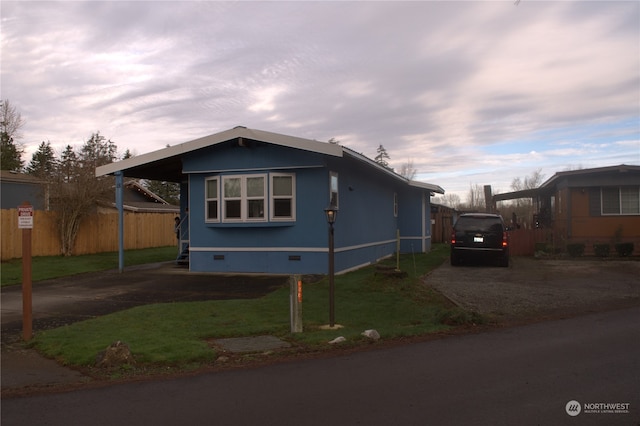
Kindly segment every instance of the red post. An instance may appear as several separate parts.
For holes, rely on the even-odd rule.
[[[28,202],[24,202],[18,209],[19,219],[18,225],[22,230],[22,288],[23,310],[23,339],[28,342],[32,337],[32,248],[33,208]]]

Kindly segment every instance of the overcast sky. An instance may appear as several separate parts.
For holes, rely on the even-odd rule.
[[[21,140],[26,150],[26,163],[39,143],[49,140],[58,153],[68,144],[79,146],[96,130],[116,143],[121,153],[126,149],[142,154],[231,128],[238,125],[322,141],[337,138],[343,145],[373,158],[382,143],[397,170],[410,159],[417,170],[417,179],[441,186],[464,200],[471,184],[492,184],[495,192],[509,192],[512,180],[541,169],[546,180],[558,171],[623,164],[640,164],[640,1],[537,1],[427,2],[311,2],[125,1],[23,2],[1,1],[1,98],[10,100],[25,120]]]

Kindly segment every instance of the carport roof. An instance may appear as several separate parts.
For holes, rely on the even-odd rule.
[[[407,179],[389,169],[378,164],[365,156],[340,145],[280,134],[238,126],[231,129],[163,149],[102,166],[96,169],[96,176],[103,176],[122,171],[124,176],[137,178],[175,182],[180,182],[184,180],[184,175],[182,165],[182,156],[187,153],[232,140],[265,142],[277,145],[299,149],[337,157],[342,157],[346,154],[370,165],[380,171],[402,180],[411,186],[443,194],[445,190],[437,185]]]

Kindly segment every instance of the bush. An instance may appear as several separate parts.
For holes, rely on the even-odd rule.
[[[536,242],[535,245],[535,252],[551,253],[553,250],[551,246],[544,242]]]
[[[585,244],[581,243],[573,243],[567,245],[567,251],[571,257],[579,257],[583,255],[584,253],[585,248]]]
[[[595,255],[599,257],[605,257],[609,256],[610,250],[610,245],[608,244],[594,244],[593,246]]]
[[[617,253],[620,257],[626,257],[631,256],[632,253],[634,249],[634,243],[629,242],[631,243],[618,243],[614,246]]]

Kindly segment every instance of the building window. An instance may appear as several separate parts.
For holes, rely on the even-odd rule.
[[[270,197],[271,204],[270,209],[271,213],[270,220],[295,220],[295,200],[294,196],[295,192],[295,182],[294,175],[288,174],[271,174],[271,199]]]
[[[398,217],[398,197],[397,193],[394,193],[394,217]]]
[[[636,186],[626,186],[624,187],[607,187],[601,188],[601,211],[603,215],[627,215],[640,214],[640,187]]]
[[[265,220],[265,204],[266,182],[265,175],[244,175],[240,176],[225,176],[222,178],[223,186],[222,202],[223,210],[223,221],[227,222],[242,221],[258,221]]]
[[[225,223],[242,222],[266,222],[268,217],[270,221],[295,221],[295,174],[274,173],[269,175],[265,174],[233,175],[219,176],[205,179],[205,222],[221,222]]]
[[[330,172],[330,196],[329,205],[337,208],[339,207],[338,186],[338,172]]]
[[[216,178],[205,179],[205,215],[206,221],[211,222],[217,222],[219,219],[219,206],[218,199],[219,201],[218,190],[218,179]]]

